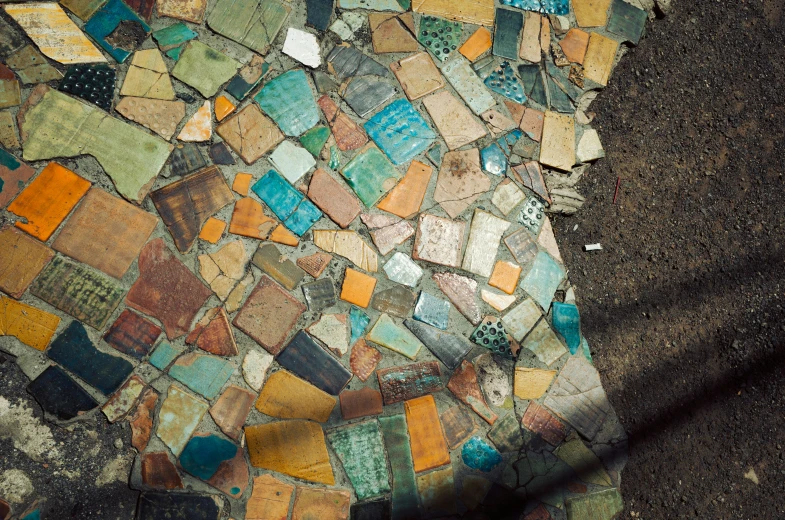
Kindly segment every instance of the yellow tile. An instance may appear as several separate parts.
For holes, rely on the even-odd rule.
[[[490,286],[495,287],[509,294],[513,294],[518,284],[522,268],[516,264],[506,261],[497,261],[494,268],[488,283]]]
[[[313,482],[329,485],[336,484],[322,428],[318,423],[304,420],[289,420],[249,426],[245,428],[246,439],[251,463],[254,467],[267,469]]]
[[[570,171],[575,163],[575,129],[573,117],[546,110],[544,118],[539,161],[542,165],[565,171]]]
[[[283,482],[268,474],[253,478],[253,490],[251,496],[248,500],[246,507],[246,520],[284,520],[287,518],[292,495],[293,495],[295,490],[294,486]]]
[[[285,370],[280,370],[269,376],[255,404],[257,410],[269,416],[287,419],[308,419],[319,422],[327,422],[337,402],[336,398]]]
[[[226,227],[226,223],[213,217],[209,217],[203,226],[199,235],[199,238],[214,244],[219,241]]]
[[[558,372],[554,370],[546,370],[520,367],[516,367],[514,375],[514,393],[517,398],[530,400],[540,398],[546,392]]]
[[[598,27],[605,26],[607,22],[607,12],[612,0],[572,0],[573,9],[579,27]]]
[[[0,295],[0,335],[14,336],[23,343],[40,351],[44,351],[51,340],[60,321],[59,317],[36,308]]]
[[[236,107],[226,96],[220,95],[215,101],[215,106],[214,108],[217,121],[221,121],[234,111]]]
[[[484,27],[480,27],[458,50],[464,56],[471,61],[474,61],[491,47],[492,43],[492,39],[490,31]]]
[[[583,64],[584,70],[584,78],[595,82],[603,86],[607,85],[618,49],[618,42],[612,39],[603,36],[597,33],[591,33]]]
[[[377,280],[373,277],[347,267],[340,297],[343,300],[367,309],[370,302]]]
[[[412,10],[417,13],[435,16],[457,21],[479,25],[489,26],[493,26],[495,13],[494,0],[412,0]]]

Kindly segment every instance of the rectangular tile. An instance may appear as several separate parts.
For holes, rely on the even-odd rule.
[[[450,462],[450,455],[441,425],[435,401],[432,395],[428,395],[405,401],[404,405],[410,439],[414,470],[418,473],[442,466]]]
[[[381,431],[377,420],[371,420],[332,430],[327,436],[332,447],[341,462],[346,473],[353,487],[358,500],[361,501],[380,496],[390,491],[390,484],[387,466],[387,460],[382,439]]]
[[[461,269],[487,278],[491,275],[501,239],[504,233],[511,226],[510,222],[499,218],[488,212],[479,209],[475,209]]]
[[[438,362],[432,361],[382,369],[377,371],[380,390],[383,395],[385,406],[440,391],[444,386],[441,380],[441,372]]]
[[[322,423],[327,421],[336,405],[336,399],[322,390],[285,370],[279,370],[269,376],[255,404],[257,410],[272,417],[288,419],[307,419]]]
[[[407,425],[405,416],[401,414],[379,418],[379,421],[383,434],[392,476],[392,518],[396,520],[418,517],[418,509],[419,503]]]
[[[493,0],[412,0],[412,10],[418,13],[432,15],[462,22],[480,25],[489,26],[493,25],[494,15],[494,4]]]
[[[10,226],[6,225],[0,229],[0,290],[17,299],[21,297],[29,285],[54,256],[54,252],[47,246]]]
[[[267,51],[289,15],[292,8],[276,0],[220,0],[214,6],[207,21],[207,25],[219,34],[264,55]],[[238,23],[238,19],[249,22],[247,23]]]
[[[456,494],[453,469],[452,465],[442,469],[417,476],[417,484],[422,503],[424,513],[424,518],[439,518],[456,514],[458,500]]]
[[[381,314],[377,321],[367,335],[367,339],[405,356],[411,359],[415,359],[422,345],[418,339],[407,330],[397,324],[386,314]]]
[[[518,60],[518,48],[519,36],[523,26],[523,17],[521,12],[507,9],[497,9],[494,34],[493,51],[494,55],[513,60]]]

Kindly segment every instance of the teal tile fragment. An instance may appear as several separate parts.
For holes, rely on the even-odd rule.
[[[262,80],[270,70],[270,64],[265,61],[259,56],[254,56],[249,63],[244,66],[232,79],[226,87],[225,90],[237,100],[243,100]]]
[[[493,91],[506,97],[519,104],[523,104],[527,98],[524,90],[524,86],[516,76],[509,62],[505,61],[484,80],[485,85]]]
[[[507,9],[496,9],[496,16],[492,51],[493,55],[517,61],[519,49],[519,36],[523,26],[523,16],[521,12]]]
[[[584,356],[588,361],[593,363],[593,361],[589,345],[584,336],[582,339],[581,345],[581,349],[584,355]]]
[[[431,162],[438,168],[441,164],[443,155],[443,151],[440,143],[435,143],[428,151],[426,155]]]
[[[252,186],[252,191],[257,194],[285,225],[289,229],[300,237],[316,222],[322,217],[321,211],[300,192],[292,186],[275,170],[270,170]]]
[[[541,5],[540,0],[500,0],[501,5],[509,6],[524,10],[539,12],[541,9]]]
[[[524,86],[525,94],[533,101],[543,107],[547,107],[547,96],[541,70],[538,65],[528,65],[522,64],[518,66],[518,72]]]
[[[358,154],[345,166],[341,172],[347,183],[357,195],[366,207],[373,207],[397,182],[401,176],[400,172],[396,169],[390,161],[377,147],[369,146]]]
[[[512,152],[512,148],[523,136],[523,132],[519,129],[515,129],[506,135],[496,140],[496,144],[498,144],[503,151],[506,156],[509,156]]]
[[[384,441],[390,463],[390,468],[392,476],[392,490],[391,497],[392,519],[398,519],[419,518],[418,506],[419,502],[407,425],[404,414],[378,418],[383,433]]]
[[[420,20],[419,31],[417,37],[420,43],[424,46],[435,56],[441,61],[445,61],[457,48],[460,44],[463,27],[463,23],[450,21],[445,19],[432,16],[423,16]]]
[[[184,46],[180,46],[169,50],[165,52],[165,55],[175,61],[178,61],[183,50]]]
[[[304,148],[310,152],[314,157],[319,158],[321,151],[331,134],[329,128],[323,125],[319,125],[307,131],[300,137],[300,141]]]
[[[565,16],[569,14],[570,0],[541,0],[542,6],[542,11],[544,14],[559,15],[563,15]]]
[[[522,281],[520,287],[528,294],[547,312],[550,306],[555,292],[566,276],[564,269],[556,260],[547,253],[540,250],[534,260],[532,267]]]
[[[155,349],[149,358],[149,363],[160,370],[165,370],[175,359],[181,352],[170,344],[167,340],[163,340]]]
[[[358,307],[353,305],[350,310],[349,316],[351,332],[350,341],[350,345],[354,345],[355,342],[364,335],[367,328],[370,322],[370,317]]]
[[[607,30],[612,33],[622,37],[626,41],[631,43],[637,45],[643,32],[647,18],[647,12],[636,7],[622,0],[613,0],[610,16],[607,25]]]
[[[404,99],[400,99],[391,103],[364,124],[365,130],[377,145],[389,158],[396,165],[407,163],[424,151],[436,140],[437,134],[410,102]]]
[[[254,98],[264,112],[273,119],[287,136],[299,136],[316,125],[319,120],[319,111],[306,75],[302,69],[295,69],[284,73],[268,82],[264,86]]]
[[[340,428],[328,433],[327,437],[333,449],[341,462],[359,501],[380,496],[390,491],[390,485],[386,459],[381,432],[377,420],[372,420]]]
[[[119,356],[115,356],[99,351],[93,344],[87,334],[84,325],[77,321],[72,321],[52,343],[47,352],[48,357],[68,370],[105,395],[109,395],[118,389],[133,370],[133,364]]]
[[[553,78],[549,78],[548,90],[550,94],[550,99],[549,104],[551,109],[557,112],[571,114],[575,112],[575,110],[569,97],[554,81]]]
[[[35,510],[29,513],[22,517],[20,517],[20,520],[41,520],[41,513],[39,509],[35,509]]]
[[[397,325],[387,314],[381,314],[379,318],[367,335],[367,339],[371,341],[403,355],[414,360],[423,344],[410,332],[406,329]]]
[[[478,436],[474,436],[464,443],[461,452],[462,461],[469,467],[484,472],[489,472],[502,461],[501,454],[489,443]]]
[[[486,316],[483,320],[475,329],[470,338],[472,342],[491,351],[495,354],[509,358],[513,357],[506,331],[500,319],[494,316]]]
[[[230,361],[204,354],[197,354],[191,353],[180,357],[169,370],[169,375],[178,381],[184,384],[194,391],[209,399],[215,398],[231,376],[236,368]]]
[[[499,176],[504,176],[506,172],[508,164],[507,158],[498,143],[493,143],[481,150],[481,161],[482,169],[488,173]]]
[[[199,35],[183,23],[179,22],[164,28],[152,32],[152,37],[163,51],[169,50],[197,37]]]
[[[236,456],[238,447],[231,442],[216,435],[208,435],[204,436],[195,436],[190,439],[181,453],[179,459],[180,466],[188,473],[202,480],[208,480],[214,476],[223,462],[229,461]]]
[[[581,346],[580,317],[577,305],[558,302],[553,302],[552,321],[552,326],[554,330],[564,338],[571,354],[575,354]]]
[[[114,39],[110,36],[121,23],[125,26],[125,33],[131,32],[137,46],[141,44],[152,29],[133,10],[120,0],[109,0],[100,10],[96,12],[84,26],[84,31],[88,34],[108,53],[118,62],[122,63],[128,58],[135,48],[130,51],[109,42]]]

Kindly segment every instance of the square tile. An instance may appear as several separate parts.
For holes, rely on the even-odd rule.
[[[390,67],[403,88],[409,100],[413,101],[433,92],[445,86],[444,79],[428,53],[424,52],[420,52],[393,63]]]
[[[451,267],[460,267],[462,250],[464,238],[465,222],[455,221],[424,213],[420,215],[412,254],[413,258]]]
[[[284,136],[273,121],[264,115],[256,105],[250,104],[228,118],[216,127],[216,132],[234,152],[238,154],[246,164],[252,164],[284,140]]]
[[[518,284],[522,268],[514,263],[506,261],[497,261],[487,285],[498,288],[508,294],[513,294]]]
[[[44,244],[9,226],[4,226],[0,231],[0,290],[17,299],[21,298],[27,288],[54,256],[54,252]]]
[[[408,162],[431,146],[437,136],[419,112],[406,100],[401,99],[393,102],[366,122],[364,127],[368,134],[390,159],[396,165]]]
[[[400,173],[380,150],[376,146],[368,145],[353,158],[341,171],[342,176],[346,179],[347,184],[351,187],[366,207],[371,207],[376,204],[381,197],[394,187],[400,177]]]
[[[346,269],[340,297],[343,300],[360,307],[367,308],[370,303],[373,292],[377,282],[376,278],[347,267]]]

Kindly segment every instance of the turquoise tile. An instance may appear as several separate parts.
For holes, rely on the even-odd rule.
[[[204,354],[188,354],[178,359],[176,363],[169,369],[169,375],[178,381],[184,384],[194,391],[209,399],[215,398],[231,376],[236,367],[230,361]]]
[[[591,353],[589,345],[587,341],[584,336],[582,339],[581,345],[581,349],[585,357],[589,362],[593,362]]]
[[[331,134],[329,128],[323,125],[319,125],[309,130],[300,137],[300,141],[304,148],[310,152],[314,157],[319,158],[321,151]]]
[[[512,147],[523,137],[523,132],[519,129],[515,129],[506,135],[496,140],[496,142],[503,151],[506,156],[509,156],[512,152]]]
[[[547,312],[551,304],[554,295],[557,289],[566,276],[565,272],[562,266],[546,252],[540,251],[535,258],[532,267],[522,281],[520,287],[528,294]]]
[[[336,429],[329,433],[327,437],[333,449],[340,460],[353,487],[358,501],[380,496],[390,491],[390,482],[381,432],[377,420],[372,420]]]
[[[199,35],[181,22],[180,22],[152,32],[152,36],[161,49],[168,50],[197,37]]]
[[[400,99],[391,103],[364,124],[365,130],[382,151],[387,155],[394,164],[398,165],[409,162],[429,147],[437,137],[435,132],[410,102],[404,99]]]
[[[509,6],[518,8],[524,10],[540,12],[541,8],[540,0],[500,0],[501,5]]]
[[[569,349],[571,354],[575,354],[581,346],[580,317],[578,309],[574,304],[567,304],[559,302],[553,302],[552,323],[553,329],[563,337]]]
[[[316,125],[319,120],[319,111],[306,75],[303,70],[297,69],[285,73],[267,82],[254,98],[264,112],[273,119],[287,136],[299,136]]]
[[[461,452],[463,462],[469,467],[484,472],[489,472],[502,461],[502,456],[491,444],[478,436],[474,436],[464,443]]]
[[[499,0],[502,5],[510,6],[525,10],[557,15],[569,15],[569,0]]]
[[[351,334],[350,345],[354,345],[355,342],[364,335],[367,328],[370,322],[370,317],[358,307],[352,306],[350,310],[349,318],[350,320]]]
[[[441,61],[445,61],[457,48],[460,44],[463,27],[463,23],[450,21],[445,19],[431,16],[423,16],[420,20],[418,36],[419,42]]]
[[[358,154],[345,166],[341,172],[347,183],[355,192],[366,207],[371,207],[397,183],[401,175],[389,160],[378,148],[371,146]]]
[[[110,0],[84,25],[84,31],[88,34],[108,53],[119,63],[123,63],[133,51],[126,50],[120,47],[116,47],[107,42],[107,38],[118,26],[122,22],[135,22],[135,24],[126,24],[134,27],[134,31],[138,31],[139,43],[150,33],[150,28],[136,13],[120,0]]]
[[[149,358],[149,363],[160,370],[165,370],[181,352],[170,344],[168,341],[164,340],[157,346],[152,354]]]
[[[216,435],[208,435],[206,436],[195,436],[190,439],[181,453],[179,459],[182,469],[201,480],[208,480],[216,474],[221,464],[234,458],[237,453],[238,447],[231,442]]]
[[[498,143],[492,143],[492,144],[481,150],[481,157],[482,169],[488,173],[499,176],[504,176],[506,172],[508,164],[507,158]]]
[[[492,72],[485,80],[485,85],[493,91],[506,97],[520,104],[524,103],[527,99],[523,85],[518,79],[509,63],[505,60],[501,65]]]
[[[35,509],[35,510],[29,513],[24,516],[20,517],[20,520],[41,520],[41,514],[39,509]]]
[[[270,170],[252,186],[252,191],[257,194],[284,224],[288,228],[293,232],[301,236],[317,221],[322,217],[321,211],[300,192],[292,186],[275,170]]]
[[[414,360],[423,344],[410,332],[406,329],[397,325],[387,314],[381,314],[379,318],[367,335],[367,339],[371,341],[403,355]]]
[[[175,61],[178,61],[183,50],[183,46],[181,46],[169,50],[165,52],[166,56],[170,58]]]

